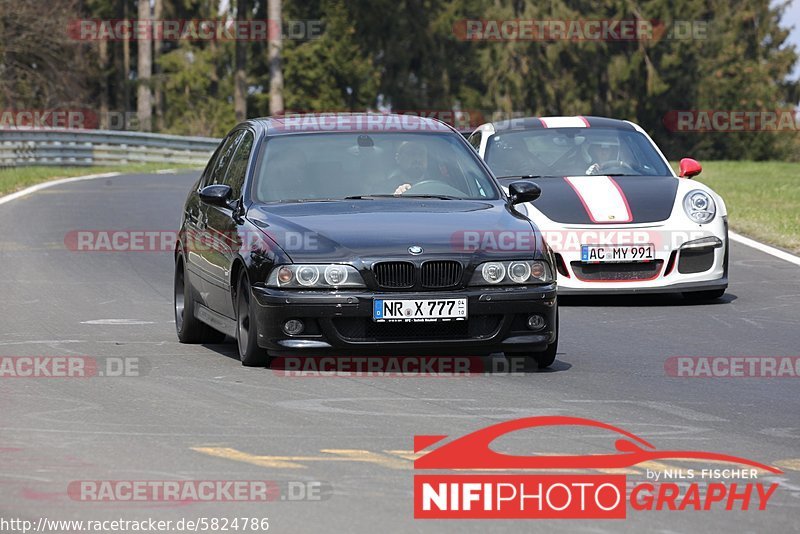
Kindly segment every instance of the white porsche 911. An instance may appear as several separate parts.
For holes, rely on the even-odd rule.
[[[559,277],[559,293],[567,294],[662,293],[679,292],[689,299],[708,300],[722,297],[728,285],[728,246],[727,213],[724,200],[707,186],[689,179],[702,171],[700,164],[689,158],[681,160],[679,177],[674,173],[664,155],[643,129],[632,122],[607,118],[574,116],[515,119],[481,125],[469,136],[469,141],[504,185],[525,178],[533,179],[541,189],[541,197],[520,207],[542,232],[555,255]]]

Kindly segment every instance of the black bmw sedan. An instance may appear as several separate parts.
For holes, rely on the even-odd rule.
[[[253,119],[237,125],[222,141],[186,200],[175,255],[174,302],[177,336],[182,343],[222,342],[226,334],[236,339],[242,364],[263,367],[275,355],[446,354],[480,355],[496,352],[531,356],[543,368],[555,360],[558,332],[556,283],[551,253],[532,223],[514,209],[516,204],[534,201],[541,192],[534,182],[512,182],[506,195],[488,168],[458,132],[438,120],[386,114],[332,114]]]

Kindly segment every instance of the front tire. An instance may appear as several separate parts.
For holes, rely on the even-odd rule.
[[[548,344],[546,349],[543,351],[526,355],[536,361],[538,369],[544,369],[550,367],[556,359],[559,335],[559,315],[558,310],[556,310],[555,321],[555,339],[552,343]],[[508,353],[506,357],[522,356],[522,354],[514,353]]]
[[[533,357],[537,363],[538,368],[542,369],[550,367],[554,362],[556,358],[558,342],[558,338],[554,342],[548,345],[546,350],[542,352],[533,354]]]
[[[258,332],[251,298],[250,285],[244,268],[240,273],[237,286],[236,299],[236,338],[239,355],[242,365],[250,367],[265,367],[269,365],[270,359],[265,350],[260,348],[257,343]]]
[[[187,280],[187,272],[182,254],[176,257],[174,280],[174,308],[176,331],[179,342],[187,344],[196,344],[201,343],[214,344],[223,343],[225,335],[198,320],[193,313],[195,304],[191,285]]]

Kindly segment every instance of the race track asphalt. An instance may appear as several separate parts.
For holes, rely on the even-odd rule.
[[[170,252],[75,252],[64,245],[70,230],[176,230],[181,206],[196,173],[124,176],[58,185],[0,206],[0,356],[80,356],[137,359],[141,376],[80,378],[0,378],[0,518],[93,520],[269,517],[270,532],[709,532],[800,532],[800,378],[691,378],[666,376],[665,361],[674,356],[800,356],[800,268],[733,242],[729,292],[716,304],[690,304],[675,296],[562,298],[559,359],[550,371],[503,372],[505,360],[498,354],[481,361],[499,372],[467,377],[343,376],[300,377],[240,366],[232,343],[204,346],[179,345],[175,335],[172,306],[173,259]],[[631,431],[662,448],[721,452],[783,467],[783,476],[761,475],[758,482],[781,484],[765,511],[631,511],[625,520],[438,521],[413,519],[411,445],[415,434],[461,435],[503,420],[536,415],[568,415],[600,420]],[[70,497],[69,482],[87,480],[233,480],[322,483],[323,499],[245,503],[84,502]],[[603,430],[523,431],[497,441],[496,448],[521,454],[613,452],[613,442]],[[645,482],[645,466],[630,471],[628,481]],[[663,462],[668,465],[701,468],[718,464]]]

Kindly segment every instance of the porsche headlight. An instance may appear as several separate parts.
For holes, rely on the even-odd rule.
[[[714,219],[716,212],[716,207],[714,202],[710,195],[701,190],[691,190],[684,198],[683,206],[688,217],[694,222],[701,224],[709,223]]]
[[[266,286],[270,287],[293,288],[326,289],[365,287],[360,273],[353,267],[348,265],[332,264],[325,265],[315,264],[281,265],[273,269],[268,278]]]
[[[475,270],[470,282],[470,286],[505,285],[547,283],[553,280],[549,265],[543,261],[493,261],[480,264]]]

